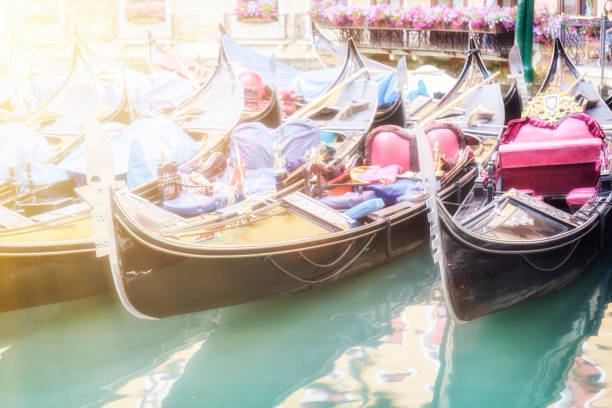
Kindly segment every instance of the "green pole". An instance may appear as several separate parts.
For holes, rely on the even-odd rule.
[[[533,33],[534,0],[518,0],[517,9],[517,18],[515,35],[515,39],[520,51],[524,69],[525,82],[529,84],[533,83],[532,51]]]

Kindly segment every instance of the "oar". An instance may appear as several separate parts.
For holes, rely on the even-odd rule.
[[[570,91],[571,93],[575,87],[582,81],[586,74],[586,72],[584,72],[571,84],[569,88],[564,91],[560,93],[560,96],[565,96],[569,95]]]
[[[475,92],[479,89],[488,84],[501,73],[499,71],[485,79],[472,88],[465,92],[460,96],[451,102],[446,106],[421,121],[420,125],[424,127],[443,115],[451,109],[459,105],[469,96]]]

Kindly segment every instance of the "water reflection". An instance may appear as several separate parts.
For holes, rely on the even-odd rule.
[[[379,339],[378,344],[351,347],[334,361],[333,371],[292,393],[279,407],[298,407],[331,406],[354,407],[378,406],[417,407],[424,406],[433,400],[433,389],[439,366],[439,347],[448,320],[444,306],[436,302],[432,304],[418,304],[404,307],[399,314],[390,321],[394,332]]]
[[[599,326],[609,301],[609,280],[612,256],[607,255],[597,260],[588,273],[564,290],[526,305],[478,319],[468,324],[450,324],[443,346],[442,357],[443,362],[436,387],[436,396],[433,406],[440,407],[542,407],[546,406],[571,407],[583,406],[589,398],[582,397],[591,394],[592,386],[578,379],[592,374],[594,368],[587,358],[581,357],[584,340],[598,332]],[[572,393],[575,398],[567,399],[567,393]],[[611,364],[612,356],[608,355],[605,359]]]
[[[612,347],[612,305],[608,303],[600,326],[595,335],[590,337],[583,343],[579,354],[574,359],[574,363],[570,369],[565,383],[565,387],[561,393],[560,400],[551,406],[555,408],[576,407],[606,408],[612,406],[612,389],[608,380],[612,374],[612,356],[610,351]],[[608,291],[607,302],[611,301],[611,293]],[[599,295],[604,297],[606,293]]]
[[[0,314],[0,406],[12,407],[237,407],[460,407],[612,407],[612,389],[608,379],[612,374],[612,310],[609,280],[612,251],[593,265],[588,273],[565,290],[529,304],[458,326],[448,317],[438,289],[439,281],[426,246],[378,270],[315,291],[157,321],[142,321],[131,318],[111,296],[96,298]]]

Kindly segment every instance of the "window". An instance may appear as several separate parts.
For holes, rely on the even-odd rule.
[[[571,15],[594,16],[596,15],[597,5],[597,0],[559,0],[559,11]]]

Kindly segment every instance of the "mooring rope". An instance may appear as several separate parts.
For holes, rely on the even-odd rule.
[[[287,270],[275,261],[270,255],[265,258],[267,260],[279,270],[288,276],[300,282],[313,285],[322,283],[326,281],[330,280],[339,275],[343,272],[357,259],[358,259],[361,255],[368,247],[374,239],[378,233],[374,233],[364,245],[352,259],[351,259],[343,266],[336,271],[328,275],[323,278],[316,280],[310,280],[301,278]]]

